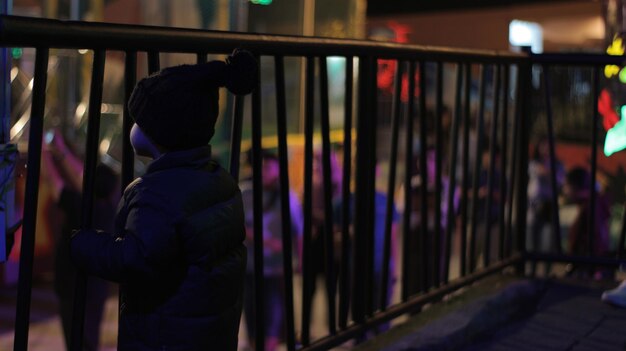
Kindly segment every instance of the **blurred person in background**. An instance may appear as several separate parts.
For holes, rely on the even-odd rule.
[[[548,225],[554,220],[553,215],[554,211],[559,209],[553,209],[553,193],[559,194],[563,185],[565,174],[563,165],[557,158],[555,161],[555,173],[557,189],[553,189],[551,178],[553,176],[551,167],[548,138],[542,137],[537,142],[534,148],[532,158],[529,163],[528,172],[529,176],[528,181],[528,215],[527,215],[529,235],[527,237],[529,247],[538,252],[555,252],[557,243],[551,234],[551,229]],[[546,264],[545,271],[547,276],[550,272],[550,265]],[[533,273],[535,269],[534,262],[532,267]]]
[[[70,259],[70,242],[72,231],[81,225],[82,200],[83,164],[82,160],[74,154],[60,133],[54,133],[44,149],[42,155],[42,180],[49,182],[52,190],[52,196],[62,214],[61,230],[55,246],[54,287],[58,300],[63,332],[67,348],[71,343],[71,336],[76,270]],[[119,196],[119,182],[114,170],[101,163],[96,167],[95,190],[95,199],[93,215],[93,225],[96,229],[112,232],[113,228],[116,206]],[[109,289],[109,283],[99,277],[89,277],[87,284],[87,294],[84,331],[83,350],[98,350],[100,336],[100,326]]]
[[[263,205],[262,209],[263,223],[263,244],[264,308],[265,350],[270,351],[276,350],[285,337],[285,327],[284,322],[285,312],[284,305],[285,301],[282,235],[283,237],[281,202],[280,175],[280,167],[278,158],[275,154],[267,150],[262,150],[262,169]],[[246,272],[244,302],[245,319],[248,335],[249,347],[254,348],[256,333],[263,332],[256,329],[256,319],[254,275],[254,225],[253,194],[252,181],[241,184],[243,202],[245,211],[246,243],[248,250],[248,262]],[[298,198],[294,192],[289,191],[290,203],[291,226],[290,230],[293,240],[292,256],[298,258],[301,250],[301,239],[303,228],[302,210]]]
[[[591,183],[591,177],[590,172],[583,168],[577,167],[569,171],[565,178],[565,183],[563,191],[566,198],[577,206],[578,212],[569,230],[569,253],[578,256],[582,256],[587,255],[590,251],[595,256],[603,256],[608,252],[609,246],[609,225],[610,211],[606,198],[599,193],[596,197],[595,208],[594,228],[589,228],[590,224],[591,206],[590,200],[591,190],[595,188]],[[603,273],[600,271],[593,272],[587,269],[583,270],[575,265],[571,265],[568,270],[568,274],[575,274],[584,276],[595,275],[595,278],[600,278]],[[589,230],[593,236],[593,248],[589,240]]]

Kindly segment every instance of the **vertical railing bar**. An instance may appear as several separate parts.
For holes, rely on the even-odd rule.
[[[505,227],[505,212],[508,194],[507,183],[507,175],[506,168],[508,147],[507,149],[508,140],[507,136],[509,130],[508,126],[509,114],[509,91],[510,77],[509,73],[510,69],[509,65],[504,64],[503,106],[501,129],[501,144],[502,146],[500,154],[501,160],[499,190],[500,188],[501,204],[501,208],[499,214],[499,246],[498,255],[499,260],[504,259]]]
[[[159,52],[151,51],[147,53],[148,59],[148,70],[149,74],[157,73],[160,69],[160,61]]]
[[[364,122],[366,123],[364,131],[367,131],[367,148],[363,150],[368,154],[366,166],[363,168],[363,172],[359,171],[360,174],[365,174],[364,180],[366,181],[366,195],[364,205],[367,215],[361,218],[365,220],[364,227],[366,235],[367,253],[364,257],[364,261],[366,269],[365,311],[367,316],[372,316],[374,310],[375,304],[373,296],[374,286],[374,237],[375,213],[374,209],[375,197],[375,171],[377,164],[377,147],[376,145],[377,135],[376,131],[378,106],[377,101],[377,68],[378,62],[376,58],[370,58],[368,63],[367,95],[367,118]]]
[[[490,262],[491,244],[491,227],[492,219],[491,210],[494,199],[493,200],[495,181],[495,176],[497,137],[500,100],[500,88],[501,66],[496,64],[495,71],[495,83],[493,91],[494,100],[493,109],[490,142],[489,159],[490,157],[487,181],[488,192],[487,194],[485,222],[486,226],[484,234],[483,265],[484,267],[488,267]]]
[[[515,207],[515,201],[519,195],[515,193],[516,186],[519,181],[517,175],[517,166],[519,155],[519,129],[522,124],[522,111],[521,102],[523,99],[523,80],[521,77],[521,65],[517,65],[517,78],[516,99],[513,120],[514,127],[513,130],[512,150],[511,154],[512,158],[510,165],[510,179],[509,188],[511,189],[509,199],[510,200],[507,217],[507,230],[505,242],[507,242],[506,250],[507,250],[506,256],[510,256],[512,252],[513,242],[513,211]]]
[[[520,113],[519,128],[515,130],[519,134],[518,147],[517,171],[518,181],[516,185],[516,204],[515,225],[518,252],[524,257],[526,253],[526,249],[525,245],[526,239],[527,188],[528,186],[528,174],[527,170],[528,164],[529,129],[530,125],[530,114],[532,86],[531,82],[532,74],[532,66],[530,59],[520,65],[521,69],[519,75],[521,83],[521,90]],[[517,273],[521,275],[524,271],[524,264],[520,263],[517,267]]]
[[[475,153],[474,165],[472,177],[473,182],[472,193],[472,207],[471,226],[470,237],[469,260],[469,272],[473,273],[476,268],[476,252],[477,230],[479,198],[479,193],[481,170],[483,139],[485,99],[487,80],[487,67],[483,64],[481,67],[481,75],[479,95],[479,109],[477,119]]]
[[[463,276],[466,274],[467,262],[467,231],[468,209],[468,192],[470,176],[469,171],[469,143],[471,100],[470,93],[472,81],[471,67],[471,63],[466,63],[464,94],[464,100],[463,141],[462,155],[463,161],[462,173],[463,171],[462,184],[462,189],[460,209],[461,213],[461,224],[460,233],[461,237],[460,260],[460,275]]]
[[[434,237],[433,236],[434,244],[432,285],[439,288],[441,276],[441,263],[442,257],[441,253],[442,229],[441,223],[442,217],[441,205],[442,201],[442,190],[443,186],[442,181],[442,151],[443,133],[442,129],[443,107],[443,62],[439,61],[436,68],[436,98],[435,135],[436,139],[435,146],[436,161],[435,168],[435,196]]]
[[[262,175],[262,136],[261,132],[262,128],[261,87],[261,74],[259,69],[257,85],[252,94],[252,157],[253,179],[253,229],[254,273],[255,321],[255,349],[263,351],[265,347],[265,310],[264,267],[263,228],[263,198]],[[257,57],[257,61],[260,62],[260,57]]]
[[[396,178],[398,146],[399,124],[401,113],[401,93],[402,85],[403,65],[403,61],[397,61],[397,68],[394,83],[394,91],[391,116],[391,131],[389,172],[385,213],[385,236],[383,252],[383,264],[381,289],[379,305],[381,310],[385,310],[387,305],[388,295],[388,288],[390,285],[390,264],[392,245],[393,207]]]
[[[421,261],[420,269],[421,273],[420,286],[420,291],[424,292],[428,291],[430,283],[429,271],[430,265],[429,252],[430,244],[428,220],[428,187],[429,183],[427,167],[427,155],[428,151],[427,132],[426,99],[426,65],[424,61],[419,61],[419,109],[420,125],[419,129],[420,133],[420,151],[419,155],[420,171],[419,175],[421,180],[420,185],[420,237],[420,250],[418,251]]]
[[[449,164],[450,170],[447,203],[447,211],[446,240],[445,238],[446,248],[443,275],[443,280],[444,284],[448,284],[452,243],[452,234],[455,227],[455,217],[456,219],[455,206],[456,178],[458,151],[457,143],[458,141],[459,125],[461,122],[462,107],[463,71],[463,64],[459,62],[457,65],[457,77],[455,89],[455,109],[454,116],[452,120],[449,143]]]
[[[625,202],[623,210],[624,212],[622,216],[622,229],[619,238],[617,249],[617,258],[623,258],[624,256],[624,244],[626,244],[626,204]]]
[[[406,123],[405,156],[404,200],[403,227],[403,246],[402,277],[402,301],[406,302],[413,291],[410,290],[414,287],[409,287],[409,278],[412,273],[411,270],[409,256],[415,253],[411,251],[410,242],[411,244],[410,236],[412,235],[411,228],[411,196],[412,188],[411,184],[413,168],[413,121],[415,116],[414,109],[415,77],[416,66],[415,62],[410,61],[408,75],[408,110]]]
[[[553,114],[551,92],[551,80],[549,66],[544,65],[543,68],[545,88],[546,108],[548,135],[549,148],[550,166],[551,176],[550,178],[552,190],[551,198],[552,206],[552,226],[554,246],[559,254],[562,252],[561,243],[560,221],[558,197],[559,190],[557,184],[557,171],[555,148],[555,140],[553,122]],[[536,249],[537,245],[533,248]]]
[[[130,142],[130,131],[134,122],[130,115],[128,108],[128,102],[135,86],[137,73],[137,53],[133,51],[126,52],[125,61],[125,91],[123,119],[123,140],[122,175],[121,188],[122,192],[125,190],[126,186],[132,182],[134,178],[134,153],[133,148]]]
[[[346,58],[345,94],[344,109],[344,136],[342,190],[342,225],[341,232],[342,238],[341,242],[342,248],[341,261],[339,313],[339,327],[343,329],[347,328],[347,324],[349,309],[350,283],[351,284],[349,265],[350,249],[351,244],[350,235],[350,223],[352,219],[352,206],[350,192],[350,187],[352,156],[352,134],[353,74],[354,58],[350,56]]]
[[[134,151],[130,139],[130,132],[134,123],[128,108],[128,102],[135,86],[137,74],[137,53],[134,51],[127,51],[125,57],[125,71],[124,75],[125,85],[125,91],[123,117],[122,148],[122,161],[121,184],[121,192],[123,193],[126,188],[134,179]],[[118,319],[121,313],[121,304],[118,305]],[[120,290],[118,295],[119,297],[119,301],[122,301],[122,291]]]
[[[589,225],[587,229],[588,239],[588,255],[593,257],[594,253],[598,254],[601,252],[595,252],[595,234],[597,205],[596,207],[597,199],[596,183],[597,175],[597,165],[598,131],[599,112],[597,106],[598,106],[599,90],[600,90],[599,83],[600,71],[599,66],[594,66],[592,71],[593,77],[593,103],[592,107],[593,111],[591,147],[591,167],[590,196],[590,200]]]
[[[365,147],[361,148],[367,135],[366,128],[367,100],[369,63],[369,57],[360,56],[358,68],[359,69],[358,78],[358,105],[356,125],[357,127],[356,164],[355,175],[355,196],[354,236],[354,259],[353,274],[352,303],[352,316],[355,323],[363,323],[365,320],[365,310],[366,298],[363,296],[367,285],[364,278],[366,270],[363,257],[366,250],[367,243],[364,239],[365,226],[362,220],[366,215],[363,204],[366,194],[364,176],[362,173],[366,160],[364,156],[365,152]]]
[[[14,351],[26,351],[28,344],[33,273],[33,267],[38,200],[38,195],[42,141],[46,93],[48,58],[49,48],[36,48],[35,66],[30,125],[28,155],[28,171],[26,179],[23,228],[21,241],[17,299],[16,307]]]
[[[104,50],[94,50],[93,68],[90,91],[88,113],[88,123],[83,183],[81,211],[81,228],[86,229],[91,228],[94,207],[95,171],[98,160],[99,133],[105,62],[105,56],[106,54]],[[76,277],[74,294],[71,339],[71,345],[70,349],[76,351],[82,350],[83,346],[83,334],[86,297],[86,292],[87,277],[85,273],[79,270]]]
[[[292,237],[292,225],[290,197],[290,186],[288,168],[287,122],[285,82],[284,67],[284,61],[282,56],[275,56],[275,63],[276,104],[277,118],[278,148],[278,154],[280,165],[280,184],[281,206],[282,231],[283,261],[283,269],[285,281],[285,313],[287,346],[287,350],[294,351],[296,347],[295,340],[294,305],[293,298]]]
[[[371,185],[373,178],[370,174],[374,149],[371,137],[373,126],[372,96],[375,91],[371,85],[375,78],[371,75],[376,71],[372,68],[376,63],[374,57],[360,57],[359,64],[359,109],[357,122],[356,175],[354,236],[355,242],[355,253],[354,276],[361,279],[354,279],[353,298],[353,315],[355,323],[363,323],[372,310],[371,285],[371,276],[373,269],[371,263],[370,252],[372,228],[371,208],[370,203],[374,199],[370,194],[373,189]]]
[[[196,54],[196,62],[199,63],[205,63],[208,61],[208,57],[207,53],[200,52]]]
[[[331,164],[330,160],[331,156],[329,111],[327,58],[324,56],[319,57],[320,82],[319,86],[320,90],[321,116],[322,150],[324,213],[324,234],[326,261],[325,259],[326,267],[325,268],[328,315],[328,327],[330,336],[336,333],[336,301],[335,297],[336,291],[335,282],[334,257],[333,202],[333,186],[331,174]]]
[[[234,179],[239,179],[241,147],[241,143],[243,126],[243,119],[245,96],[243,95],[236,95],[234,99],[234,104],[231,131],[231,141],[229,161],[229,172]]]
[[[303,246],[302,250],[303,254],[303,292],[302,334],[302,344],[305,346],[310,343],[310,328],[312,296],[313,273],[311,265],[311,256],[310,247],[312,239],[312,174],[313,150],[314,94],[314,77],[315,63],[313,57],[307,56],[306,61],[305,94],[305,127],[304,164],[304,200],[303,205],[304,217]]]

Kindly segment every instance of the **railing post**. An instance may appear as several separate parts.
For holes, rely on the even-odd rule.
[[[356,323],[365,323],[367,313],[372,309],[368,304],[371,300],[371,290],[367,290],[371,283],[371,259],[367,256],[370,252],[369,247],[373,221],[371,208],[373,197],[369,195],[373,190],[373,179],[372,175],[375,157],[375,145],[371,137],[375,133],[373,120],[375,116],[371,108],[372,91],[373,87],[372,67],[376,62],[374,58],[361,56],[359,60],[359,93],[357,127],[356,179],[354,232],[355,248],[354,277],[359,277],[353,280],[353,318]]]
[[[98,151],[101,109],[104,76],[105,56],[106,54],[104,50],[94,50],[94,56],[89,101],[87,136],[82,194],[81,213],[81,229],[91,229],[93,220],[96,167],[98,160]],[[83,334],[87,285],[87,274],[79,269],[77,273],[75,282],[71,337],[71,342],[70,349],[73,351],[79,351],[83,349]]]
[[[245,98],[242,94],[234,97],[234,103],[231,127],[231,140],[229,160],[229,172],[234,179],[239,180],[241,145],[243,122],[243,117]]]
[[[479,101],[479,109],[477,119],[476,131],[475,156],[472,175],[473,186],[472,189],[472,205],[469,256],[469,272],[472,273],[476,270],[477,250],[476,245],[478,232],[477,229],[479,217],[478,207],[480,206],[479,199],[479,191],[482,172],[482,159],[484,130],[484,114],[487,79],[487,65],[482,65],[481,70]]]
[[[420,237],[418,241],[419,248],[418,252],[420,265],[420,277],[419,284],[421,293],[428,291],[430,284],[429,273],[430,275],[430,243],[431,243],[429,230],[428,217],[429,208],[428,203],[428,188],[429,184],[427,158],[428,148],[428,144],[427,140],[428,136],[428,124],[426,108],[426,64],[423,60],[419,62],[419,140],[420,144],[419,161],[419,175],[421,182],[419,187],[420,191]],[[409,183],[407,186],[412,187]]]
[[[499,227],[499,245],[498,256],[499,260],[503,260],[505,251],[506,213],[507,203],[510,191],[507,185],[507,162],[508,154],[509,114],[509,100],[510,68],[508,64],[504,64],[503,103],[502,113],[501,134],[501,159],[499,188],[501,193],[500,195],[502,207],[498,217]]]
[[[13,214],[15,192],[4,190],[9,188],[13,178],[13,173],[15,162],[13,155],[16,155],[10,151],[15,150],[15,146],[9,146],[10,137],[9,133],[11,116],[11,59],[9,55],[9,49],[6,47],[0,47],[0,132],[0,144],[2,155],[3,166],[0,170],[3,179],[12,179],[1,185],[5,188],[1,189],[3,194],[0,201],[3,205],[4,210],[0,213],[0,263],[5,261],[10,253],[6,251],[6,243],[8,232],[7,228],[13,223],[8,222],[12,220]],[[10,0],[5,0],[0,6],[0,15],[5,14],[10,14],[12,5]]]
[[[327,56],[319,56],[319,81],[321,109],[322,157],[323,201],[324,207],[323,241],[325,248],[325,266],[328,318],[328,327],[330,336],[336,334],[336,302],[335,295],[336,292],[334,258],[333,199],[333,187],[331,173],[332,173],[330,160],[331,156],[330,133],[329,98],[328,81]]]
[[[128,108],[128,102],[132,93],[136,83],[137,65],[137,52],[126,52],[125,63],[125,92],[123,116],[123,139],[122,146],[123,150],[122,165],[122,173],[121,190],[124,191],[127,185],[131,183],[134,177],[134,152],[130,140],[130,131],[134,122],[131,117]]]
[[[447,285],[449,278],[450,262],[452,246],[453,233],[455,229],[456,210],[455,205],[455,196],[457,184],[457,175],[458,143],[459,126],[461,122],[462,106],[463,78],[463,64],[459,62],[457,65],[455,93],[455,108],[451,126],[449,142],[449,167],[450,171],[449,178],[449,184],[447,198],[446,238],[445,241],[445,258],[443,272],[443,283]]]
[[[434,287],[439,287],[441,279],[442,255],[442,237],[443,233],[441,224],[442,220],[442,213],[441,206],[443,199],[442,166],[443,152],[442,148],[443,138],[443,128],[442,124],[443,112],[443,62],[437,62],[436,73],[435,131],[436,140],[435,145],[436,164],[435,167],[435,199],[434,234],[434,255],[432,255],[434,260],[433,265],[433,278],[432,283]]]
[[[465,276],[467,269],[467,232],[468,210],[468,196],[470,175],[469,172],[469,144],[470,124],[471,102],[471,96],[470,96],[472,80],[471,63],[465,63],[465,77],[464,94],[463,98],[464,102],[462,148],[462,180],[460,210],[460,227],[459,231],[461,238],[459,262],[460,264],[460,276]]]
[[[599,112],[598,109],[600,68],[597,66],[592,67],[592,86],[593,102],[592,107],[593,111],[592,115],[591,142],[591,166],[590,175],[591,175],[589,192],[590,196],[590,208],[587,232],[588,254],[590,257],[598,253],[595,249],[596,241],[598,240],[596,230],[596,217],[598,198],[596,189],[596,185],[598,137]]]
[[[302,322],[301,341],[304,346],[310,344],[310,327],[312,303],[312,293],[314,285],[311,254],[312,230],[312,188],[313,156],[314,102],[314,57],[306,57],[305,65],[305,108],[304,123],[305,134],[304,157],[304,195],[303,206],[304,218],[302,258],[303,263],[302,282],[302,292],[303,296],[302,303]]]
[[[389,167],[389,174],[385,208],[385,235],[384,239],[382,276],[379,305],[382,311],[387,307],[390,270],[390,263],[392,246],[393,206],[396,179],[397,163],[398,145],[399,125],[401,113],[401,95],[403,68],[404,63],[401,61],[397,61],[397,68],[395,76],[393,102],[391,116],[391,125],[392,131],[390,143],[391,147]]]
[[[531,81],[532,67],[530,53],[528,59],[520,64],[519,76],[520,84],[520,99],[518,103],[520,107],[519,126],[515,132],[519,133],[518,142],[517,175],[518,179],[515,190],[516,194],[515,210],[516,214],[515,219],[516,223],[515,227],[516,233],[516,244],[518,252],[522,255],[522,263],[517,265],[517,274],[521,275],[524,273],[524,269],[526,250],[526,213],[527,213],[528,159],[530,116],[530,110],[532,87]]]
[[[276,99],[277,114],[278,154],[280,167],[280,189],[283,260],[283,269],[285,281],[285,313],[286,329],[287,349],[291,351],[295,350],[295,337],[294,314],[293,292],[292,241],[292,226],[288,164],[287,125],[286,100],[284,68],[284,60],[282,56],[275,56],[275,65]]]
[[[252,93],[252,155],[253,183],[252,187],[253,193],[253,231],[254,273],[255,333],[255,349],[261,351],[265,350],[265,311],[264,265],[263,240],[263,198],[262,175],[262,144],[261,142],[262,134],[261,79],[260,69],[257,73],[259,75],[256,86]],[[260,57],[257,56],[257,61],[260,62]]]
[[[49,48],[36,48],[34,83],[30,123],[28,157],[28,170],[26,182],[24,210],[24,220],[21,245],[16,313],[14,351],[27,351],[31,299],[33,264],[34,255],[39,183],[44,113],[45,107],[48,61]]]
[[[0,109],[0,142],[5,143],[9,142],[10,116],[11,108],[10,104],[11,100],[11,59],[9,55],[9,48],[5,47],[0,47],[0,101],[2,101]],[[0,15],[6,15],[11,14],[12,6],[12,0],[4,0],[0,6]],[[2,239],[0,239],[0,244],[4,245]]]
[[[551,177],[550,176],[552,191],[551,197],[552,213],[552,228],[555,248],[559,254],[562,252],[561,241],[560,222],[558,198],[557,172],[555,148],[555,139],[553,123],[553,117],[551,91],[552,93],[549,66],[544,65],[543,70],[545,86],[547,123]],[[535,242],[533,249],[537,248],[538,243]],[[533,237],[537,237],[535,233],[532,233]]]
[[[354,58],[349,55],[346,59],[344,119],[344,143],[343,156],[342,205],[341,212],[342,224],[341,233],[342,237],[341,244],[341,262],[340,285],[339,312],[339,327],[344,330],[347,326],[350,300],[351,275],[350,268],[352,261],[350,254],[352,250],[352,241],[350,238],[350,223],[353,218],[354,205],[352,203],[350,193],[352,162],[352,158],[353,92],[353,76]]]
[[[408,109],[406,121],[405,152],[405,156],[404,195],[404,202],[403,225],[403,233],[402,288],[402,301],[405,302],[416,292],[415,278],[413,276],[413,260],[411,259],[414,240],[411,225],[411,211],[412,209],[411,196],[412,191],[411,186],[413,167],[413,163],[414,105],[415,81],[415,75],[416,65],[414,61],[409,61],[408,82]]]
[[[510,190],[508,211],[506,217],[505,256],[509,256],[513,253],[514,239],[514,226],[513,222],[514,216],[514,209],[517,207],[515,202],[517,198],[516,186],[519,181],[517,175],[518,170],[517,168],[518,164],[520,143],[519,144],[520,135],[519,130],[521,125],[521,109],[523,80],[520,79],[521,65],[518,64],[517,68],[517,79],[515,91],[515,107],[513,117],[513,134],[511,143],[512,149],[511,154],[512,158],[510,164],[509,174],[510,178],[509,185]]]
[[[494,93],[493,113],[491,123],[491,129],[489,151],[489,164],[487,182],[487,190],[488,190],[485,215],[485,224],[483,258],[483,266],[488,267],[490,263],[491,246],[492,222],[491,210],[494,200],[493,198],[496,179],[495,178],[497,142],[497,137],[500,101],[500,82],[501,66],[499,65],[494,66],[495,72],[495,85],[493,89]],[[496,205],[501,206],[503,202],[501,202]],[[498,212],[502,212],[501,208]]]

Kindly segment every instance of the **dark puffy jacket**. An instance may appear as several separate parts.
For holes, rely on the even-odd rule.
[[[244,275],[246,263],[246,250],[242,243],[245,237],[243,208],[240,191],[236,183],[227,172],[210,159],[210,148],[204,148],[168,153],[153,162],[144,176],[131,183],[123,194],[116,218],[116,231],[114,235],[93,231],[81,231],[72,239],[72,255],[75,263],[89,273],[121,284],[122,295],[119,331],[119,350],[236,350],[239,320],[241,315]]]

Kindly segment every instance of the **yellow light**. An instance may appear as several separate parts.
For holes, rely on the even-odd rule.
[[[611,78],[616,75],[620,72],[620,67],[615,65],[606,65],[604,71],[605,77],[607,78]]]
[[[618,56],[623,55],[625,51],[624,48],[622,39],[616,35],[615,35],[611,44],[607,49],[606,51],[609,55]]]
[[[623,55],[625,51],[622,38],[615,35],[612,42],[606,50],[607,54],[614,56],[619,56]],[[606,65],[604,72],[606,78],[611,78],[616,75],[618,75],[620,71],[620,67],[613,65]]]

